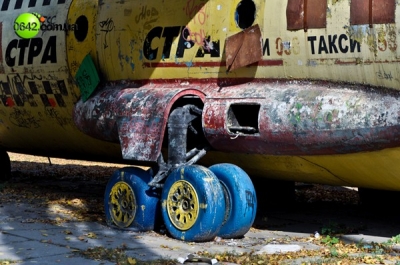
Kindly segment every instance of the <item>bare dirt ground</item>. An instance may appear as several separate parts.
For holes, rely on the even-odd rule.
[[[267,207],[261,205],[264,210],[259,212],[254,225],[252,231],[274,230],[285,231],[292,233],[309,233],[311,237],[317,230],[323,237],[330,256],[346,262],[347,253],[344,257],[341,253],[346,253],[347,245],[336,242],[334,238],[347,234],[363,234],[372,236],[392,238],[400,244],[400,215],[395,202],[391,201],[374,208],[363,207],[359,202],[357,190],[341,187],[330,187],[318,185],[311,185],[297,184],[295,201],[291,205]],[[54,208],[64,214],[65,218],[61,218],[35,221],[57,223],[72,221],[89,221],[105,223],[104,218],[103,202],[104,190],[108,180],[115,170],[123,167],[123,165],[32,156],[10,153],[10,158],[12,162],[12,178],[9,182],[0,185],[1,198],[0,207],[4,203],[12,201],[17,203],[22,201]],[[395,261],[391,263],[383,263],[383,259],[356,260],[359,263],[345,262],[341,264],[400,264]],[[241,257],[232,258],[225,256],[226,261],[237,262]],[[253,260],[245,260],[240,264],[252,264]],[[335,245],[339,252],[334,252],[330,249]],[[360,252],[370,252],[369,250],[360,248]],[[378,247],[385,254],[384,247]],[[255,264],[262,264],[259,259]],[[326,255],[322,253],[317,255]]]

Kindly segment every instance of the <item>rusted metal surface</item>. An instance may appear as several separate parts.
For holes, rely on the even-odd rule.
[[[392,147],[400,145],[400,123],[399,119],[400,99],[399,95],[382,94],[365,88],[361,86],[352,86],[329,84],[330,88],[326,89],[327,83],[301,82],[286,82],[255,83],[223,88],[220,92],[206,99],[203,114],[203,120],[206,137],[214,148],[221,151],[278,155],[321,155],[347,153],[376,150]],[[258,126],[256,132],[244,128],[235,132],[229,129],[229,122],[227,115],[230,105],[242,103],[244,107],[256,104],[260,105],[259,113],[253,111],[245,114],[247,118],[242,126],[248,126],[249,115],[258,115]]]
[[[303,29],[304,27],[304,0],[289,0],[287,6],[286,12],[287,22],[287,29],[290,30],[294,30]]]
[[[103,91],[92,97],[87,102],[79,101],[76,105],[74,111],[74,121],[77,127],[86,134],[102,140],[114,142],[120,142],[122,151],[123,158],[132,160],[143,161],[156,161],[160,152],[167,120],[172,105],[176,99],[188,94],[203,97],[203,95],[197,91],[188,89],[176,88],[171,88],[161,85],[157,85],[158,90],[150,85],[145,86],[140,89],[132,88],[120,89],[110,88]]]
[[[302,29],[306,30],[309,28],[322,28],[326,27],[326,19],[327,5],[327,1],[313,0],[288,0],[286,11],[287,23],[287,30],[297,30]]]
[[[261,31],[259,25],[255,25],[236,34],[227,38],[226,41],[225,53],[226,55],[226,66],[228,71],[233,71],[238,68],[250,65],[261,60],[263,55],[262,39],[261,35]]]
[[[325,28],[326,26],[327,4],[328,1],[315,0],[305,0],[307,4],[305,6],[306,12],[306,16],[305,29],[309,29],[308,28],[312,29],[321,28]]]
[[[352,0],[350,10],[350,21],[351,25],[357,25],[368,24],[372,26],[372,24],[378,24],[395,23],[395,0]]]
[[[370,7],[370,0],[353,0],[352,2],[351,0],[350,13],[350,22],[352,25],[369,24],[370,24],[370,14],[371,16]]]
[[[395,18],[396,2],[395,0],[373,0],[372,3],[372,9],[373,19],[372,24],[382,24],[393,23],[395,22]]]

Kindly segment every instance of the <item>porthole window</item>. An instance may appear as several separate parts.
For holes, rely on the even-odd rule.
[[[256,7],[253,1],[251,0],[242,0],[238,5],[236,9],[235,15],[235,19],[237,24],[241,29],[245,29],[251,27],[253,24],[255,20],[256,12]]]
[[[80,42],[84,41],[88,33],[88,21],[86,17],[86,16],[83,15],[78,17],[75,23],[75,27],[74,34],[77,41]]]

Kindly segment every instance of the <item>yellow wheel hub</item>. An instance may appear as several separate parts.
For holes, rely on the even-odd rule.
[[[174,183],[171,187],[168,194],[167,203],[167,209],[169,217],[173,225],[177,228],[181,230],[187,230],[191,228],[195,223],[198,217],[199,211],[199,202],[197,194],[193,186],[189,182],[181,180]]]
[[[126,182],[120,181],[113,186],[109,195],[109,202],[110,208],[109,206],[111,216],[115,224],[119,227],[125,228],[131,225],[135,217],[136,211],[137,210],[136,201],[134,193],[132,189]]]

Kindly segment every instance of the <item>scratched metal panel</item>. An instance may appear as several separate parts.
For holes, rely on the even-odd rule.
[[[379,150],[400,145],[400,123],[398,116],[400,94],[384,95],[362,86],[354,86],[332,85],[328,90],[324,83],[290,82],[265,83],[262,85],[252,84],[253,90],[258,90],[260,95],[264,94],[265,98],[246,98],[245,94],[238,94],[239,88],[249,87],[249,84],[238,85],[235,90],[220,91],[218,100],[212,99],[206,99],[204,108],[203,119],[206,137],[215,150],[244,153],[255,153],[273,155],[324,155]],[[229,105],[240,102],[260,104],[259,125],[259,133],[255,134],[229,132],[227,116]]]
[[[378,24],[395,23],[395,0],[352,0],[351,3],[350,22],[352,25],[371,24]],[[369,5],[372,1],[372,6]]]
[[[169,112],[172,105],[178,97],[188,94],[202,96],[196,91],[159,85],[156,89],[149,89],[149,87],[139,89],[135,88],[118,89],[114,87],[108,88],[90,98],[85,103],[81,100],[76,104],[73,115],[75,124],[80,130],[86,134],[101,140],[113,142],[120,142],[122,151],[122,155],[124,159],[141,161],[156,161],[160,153]]]

